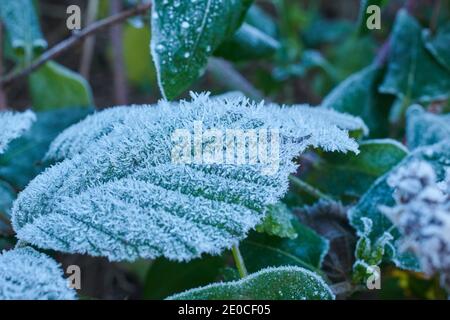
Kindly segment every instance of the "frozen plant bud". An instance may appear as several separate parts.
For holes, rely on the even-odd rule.
[[[429,275],[440,273],[444,286],[450,289],[450,195],[449,191],[450,181],[448,171],[445,181],[438,183],[434,170],[427,162],[417,161],[400,168],[388,179],[388,184],[395,189],[394,198],[397,206],[391,207],[382,207],[382,212],[390,218],[403,235],[402,250],[412,250],[417,256],[424,272]]]

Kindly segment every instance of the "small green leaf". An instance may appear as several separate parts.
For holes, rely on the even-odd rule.
[[[147,299],[162,299],[172,294],[197,287],[206,285],[217,280],[221,272],[225,265],[225,261],[222,257],[214,256],[205,256],[200,259],[196,259],[186,263],[173,262],[162,258],[155,260],[148,271],[145,283],[144,296]]]
[[[50,111],[36,113],[37,120],[27,132],[20,138],[13,141],[6,152],[0,156],[0,178],[11,184],[15,189],[20,190],[24,188],[32,178],[38,174],[43,168],[42,160],[50,144],[57,135],[67,127],[79,121],[92,111],[92,109],[84,108],[67,108],[63,109],[57,109]]]
[[[388,69],[384,80],[380,88],[380,92],[393,94],[408,102],[408,106],[411,102],[428,102],[446,99],[450,96],[450,71],[443,68],[425,48],[421,36],[422,31],[418,22],[403,9],[397,14],[397,16],[390,44],[390,51]]]
[[[277,38],[278,30],[277,23],[273,20],[271,16],[269,15],[263,10],[258,6],[254,3],[247,12],[244,22],[260,30],[266,34],[273,38]]]
[[[3,252],[0,256],[0,300],[71,300],[76,299],[75,290],[68,287],[68,284],[64,278],[61,266],[51,258],[29,247],[25,247]]]
[[[370,187],[374,183],[376,179],[393,168],[406,156],[408,152],[404,146],[394,140],[388,139],[362,141],[360,144],[360,152],[358,155],[352,154],[337,154],[327,153],[323,155],[323,161],[319,161],[311,171],[303,178],[308,183],[333,196],[353,199],[362,196]]]
[[[248,24],[244,23],[230,40],[225,41],[214,53],[214,55],[223,57],[232,61],[241,61],[265,58],[269,57],[275,54],[280,47],[280,45],[278,41],[254,27]]]
[[[437,143],[446,139],[450,139],[450,114],[438,115],[426,112],[420,105],[414,105],[409,108],[407,112],[407,118],[406,135],[408,147],[412,150],[418,147],[430,145]]]
[[[59,108],[68,107],[88,107],[93,106],[93,99],[91,89],[87,81],[80,75],[55,62],[50,61],[31,74],[29,78],[29,84],[33,106],[34,110],[42,111]]]
[[[450,40],[450,22],[438,29],[436,35],[433,36],[429,30],[424,30],[422,34],[423,40],[427,49],[441,64],[443,66],[450,72],[450,50],[449,46]]]
[[[248,271],[255,272],[263,268],[268,267],[291,265],[298,266],[317,271],[321,266],[323,259],[328,251],[329,244],[327,240],[316,233],[316,232],[302,224],[294,217],[291,222],[295,231],[298,236],[294,239],[289,239],[253,232],[239,245],[244,258]]]
[[[350,209],[349,214],[350,223],[355,227],[358,232],[364,234],[364,220],[367,219],[371,221],[372,228],[368,238],[373,242],[379,240],[386,232],[390,232],[394,236],[394,240],[388,242],[387,252],[386,257],[391,260],[401,267],[417,269],[418,264],[410,255],[401,253],[396,246],[396,240],[400,236],[397,230],[393,226],[391,222],[380,210],[380,206],[393,206],[395,203],[392,195],[394,191],[387,183],[387,179],[392,171],[413,161],[420,160],[427,161],[435,170],[439,179],[443,179],[445,172],[450,166],[450,140],[446,140],[434,145],[418,148],[402,160],[398,165],[378,179],[359,201],[356,206]]]
[[[147,25],[143,27],[138,28],[129,23],[124,26],[123,35],[124,57],[125,69],[128,80],[133,84],[143,88],[153,87],[157,83],[156,78],[156,71],[151,58],[149,43],[151,38],[150,29]]]
[[[325,108],[332,108],[338,111],[349,113],[353,115],[361,117],[369,128],[371,137],[382,137],[387,135],[388,131],[388,118],[389,108],[393,102],[393,98],[389,95],[383,95],[378,92],[378,88],[383,72],[384,71],[375,65],[371,65],[354,74],[341,83],[326,96],[322,104]]]
[[[212,284],[205,287],[193,289],[179,294],[174,295],[168,298],[170,300],[325,300],[334,299],[334,295],[326,283],[317,275],[305,269],[297,267],[280,267],[278,268],[268,268],[250,275],[242,280],[225,283]]]
[[[162,0],[154,0],[152,7],[152,31],[151,50],[157,71],[157,75],[162,95],[169,99],[175,98],[191,85],[204,71],[208,59],[223,41],[230,37],[240,25],[248,8],[253,0],[233,0],[229,1],[213,0],[192,2],[186,1],[169,2]]]
[[[43,37],[40,27],[38,18],[36,14],[34,5],[32,0],[16,0],[12,1],[0,1],[0,18],[6,28],[8,39],[16,55],[20,57],[26,57],[30,60],[37,54],[47,47],[47,43]]]
[[[292,224],[293,215],[286,205],[280,202],[274,205],[268,206],[267,212],[265,217],[262,223],[256,227],[257,232],[262,232],[283,238],[287,238],[294,239],[298,236]]]

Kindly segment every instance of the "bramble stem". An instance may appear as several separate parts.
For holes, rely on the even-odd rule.
[[[330,196],[322,192],[316,188],[307,183],[293,175],[290,175],[289,178],[290,180],[294,185],[296,187],[302,191],[312,196],[317,199],[323,199],[329,201],[334,201],[334,199]]]
[[[247,276],[248,274],[245,264],[238,245],[234,245],[232,248],[232,252],[235,263],[241,278],[243,278]]]

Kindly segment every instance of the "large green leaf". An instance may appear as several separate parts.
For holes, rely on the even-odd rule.
[[[154,261],[148,271],[145,283],[144,296],[147,299],[162,299],[170,295],[200,286],[203,286],[216,281],[221,273],[221,269],[225,267],[225,263],[224,258],[217,256],[213,257],[207,256],[200,259],[196,259],[189,262],[180,263],[171,261],[161,258]]]
[[[23,189],[33,177],[37,175],[43,168],[42,160],[52,140],[63,130],[70,125],[79,121],[92,111],[92,109],[86,108],[68,108],[64,109],[57,109],[50,111],[36,113],[37,117],[37,121],[32,125],[31,129],[20,138],[13,141],[10,145],[6,153],[0,155],[0,179],[7,181],[17,190]]]
[[[241,61],[265,58],[274,55],[280,46],[279,42],[262,31],[246,23],[244,23],[237,31],[231,39],[224,42],[219,47],[214,53],[215,55],[220,56],[233,61]]]
[[[29,247],[25,247],[3,252],[0,256],[0,300],[72,300],[76,298],[75,291],[68,287],[68,283],[63,277],[63,272],[61,266],[55,261],[49,257]]]
[[[43,37],[39,24],[38,18],[36,14],[34,5],[32,0],[16,0],[12,1],[0,1],[0,18],[6,28],[9,41],[16,55],[22,57],[26,56],[30,61],[36,53],[38,53],[47,47],[47,43]]]
[[[420,106],[414,105],[409,108],[407,112],[407,122],[406,131],[407,145],[411,150],[421,146],[431,145],[450,138],[450,114],[438,115],[427,112]]]
[[[250,272],[255,272],[266,267],[273,267],[289,265],[303,267],[308,269],[317,271],[321,266],[322,261],[328,250],[328,241],[309,228],[300,223],[295,216],[292,220],[293,227],[298,236],[294,239],[281,238],[276,236],[272,236],[255,232],[252,232],[248,238],[241,242],[240,246],[247,268]]]
[[[240,25],[248,8],[253,0],[233,0],[225,1],[217,0],[195,1],[176,1],[154,0],[152,8],[152,30],[151,51],[156,66],[158,79],[161,91],[164,97],[171,99],[179,95],[193,83],[203,72],[206,66],[208,58],[224,40],[231,36]]]
[[[408,152],[404,146],[394,140],[388,139],[381,139],[379,140],[368,140],[360,143],[360,152],[358,155],[348,154],[323,154],[323,160],[318,162],[313,169],[303,178],[310,184],[329,194],[339,197],[343,200],[347,198],[353,199],[358,198],[366,192],[378,177],[387,172],[395,166],[406,156]]]
[[[413,161],[420,160],[427,161],[435,170],[440,180],[444,178],[446,169],[450,168],[450,140],[446,140],[434,145],[418,148],[395,167],[377,180],[368,191],[349,212],[349,218],[352,225],[357,229],[358,233],[362,235],[366,234],[372,243],[374,243],[384,236],[385,232],[389,232],[394,236],[393,240],[389,242],[388,258],[395,262],[399,267],[417,269],[417,261],[407,254],[401,254],[396,247],[396,240],[399,236],[397,230],[393,228],[391,221],[379,210],[380,206],[393,206],[395,202],[392,195],[394,191],[387,183],[387,179],[391,172],[401,166],[406,165]],[[371,227],[368,234],[365,220],[366,219],[370,221]]]
[[[49,149],[48,158],[62,161],[35,178],[19,196],[13,208],[13,225],[19,238],[42,247],[68,252],[87,253],[94,256],[106,256],[112,260],[130,260],[163,257],[179,261],[188,261],[207,253],[216,255],[243,239],[263,219],[267,205],[277,203],[288,188],[288,175],[297,167],[293,159],[310,145],[330,151],[357,151],[358,144],[349,137],[348,131],[360,129],[364,125],[359,119],[330,110],[301,106],[281,107],[275,104],[255,104],[240,95],[212,98],[204,94],[194,95],[192,101],[181,101],[177,104],[163,101],[154,106],[118,107],[99,112],[65,131],[57,138]],[[203,132],[203,128],[213,128],[221,134],[230,129],[239,130],[263,130],[260,142],[269,127],[275,136],[279,135],[279,160],[273,169],[262,156],[255,162],[240,161],[241,151],[234,152],[235,144],[224,141],[224,136],[207,138],[212,132]],[[203,137],[202,148],[197,142],[194,150],[189,147],[192,135]],[[212,162],[209,156],[214,150],[223,156]],[[260,144],[259,154],[268,149]],[[254,139],[250,139],[250,147],[255,146]],[[243,139],[238,137],[237,145],[241,145]],[[224,160],[224,148],[229,156]]]
[[[317,275],[305,269],[297,267],[280,267],[278,268],[268,268],[252,274],[241,280],[225,283],[212,284],[206,287],[194,289],[169,297],[168,300],[325,300],[334,299],[334,295],[326,283]]]
[[[397,15],[390,43],[390,50],[388,68],[384,81],[380,87],[381,92],[394,94],[404,101],[405,107],[412,102],[428,102],[436,100],[447,99],[450,94],[450,71],[445,69],[425,48],[421,36],[422,31],[418,22],[404,10],[402,9]]]
[[[325,108],[332,108],[338,111],[352,114],[361,117],[369,128],[371,137],[383,137],[387,135],[389,127],[388,124],[388,117],[389,109],[393,102],[392,96],[380,94],[378,88],[383,72],[381,68],[375,65],[371,65],[354,74],[341,83],[326,96],[322,104]]]
[[[41,111],[66,107],[88,107],[93,106],[93,99],[90,86],[86,80],[80,75],[55,62],[51,61],[45,64],[36,71],[32,73],[29,79],[29,86],[34,110]]]
[[[428,50],[441,64],[443,66],[450,72],[450,50],[449,46],[450,40],[450,21],[437,30],[437,34],[433,35],[431,33],[429,30],[424,30],[422,34],[425,45]]]

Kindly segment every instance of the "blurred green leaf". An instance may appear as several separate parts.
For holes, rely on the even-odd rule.
[[[137,28],[131,24],[125,24],[123,32],[123,42],[124,50],[123,54],[127,79],[133,84],[146,89],[157,84],[156,75],[156,71],[151,59],[150,49],[149,45],[151,37],[150,28],[147,26]]]
[[[247,12],[244,22],[252,26],[273,38],[276,39],[278,34],[277,25],[270,15],[269,15],[262,9],[256,5],[252,5]]]
[[[12,203],[16,197],[16,193],[13,189],[9,184],[5,182],[0,180],[0,236],[6,232],[11,230],[8,221],[10,220],[11,214]],[[0,249],[1,251],[1,246]]]
[[[37,120],[30,129],[20,138],[13,141],[10,145],[6,153],[0,155],[0,178],[8,182],[17,190],[23,189],[31,179],[35,177],[46,166],[41,162],[50,144],[57,135],[67,127],[79,121],[88,115],[93,110],[90,108],[65,108],[42,112],[36,112]]]
[[[255,272],[265,267],[290,265],[303,267],[312,270],[316,270],[320,269],[322,261],[328,250],[329,245],[327,240],[319,235],[311,229],[300,223],[295,216],[291,221],[293,227],[298,236],[294,239],[282,238],[256,232],[252,232],[248,238],[241,242],[240,247],[247,268],[249,272]]]
[[[151,51],[156,67],[159,85],[163,96],[169,99],[175,98],[191,85],[195,80],[203,74],[208,58],[218,47],[222,42],[234,34],[241,24],[247,11],[253,0],[236,0],[225,2],[219,0],[187,2],[178,1],[169,3],[163,0],[154,0],[152,7],[152,30]]]
[[[29,86],[34,110],[41,111],[67,107],[89,107],[93,106],[93,99],[91,89],[87,81],[79,74],[53,61],[49,61],[29,76]]]
[[[36,55],[42,51],[47,47],[47,43],[43,37],[40,27],[38,18],[36,14],[34,5],[32,0],[16,0],[12,1],[0,1],[0,18],[7,30],[7,37],[14,52],[19,58],[25,58],[29,63],[35,54]]]
[[[369,189],[376,179],[390,170],[400,162],[406,156],[408,152],[404,146],[394,140],[388,139],[382,139],[378,140],[370,140],[361,142],[358,155],[351,153],[344,154],[332,153],[324,153],[323,160],[318,162],[310,172],[303,178],[306,182],[327,193],[338,197],[342,200],[359,198]]]
[[[332,20],[323,18],[319,16],[314,18],[308,28],[303,32],[302,37],[307,47],[317,47],[321,45],[327,44],[336,43],[336,44],[344,39],[349,35],[354,28],[353,24],[349,21],[345,20]]]
[[[434,35],[431,34],[430,30],[424,30],[422,33],[422,37],[424,42],[427,49],[435,58],[438,61],[450,72],[450,21],[438,29],[436,34]]]
[[[252,60],[270,57],[275,54],[280,47],[280,44],[275,39],[254,27],[248,24],[244,23],[238,30],[231,39],[224,42],[219,47],[214,53],[214,55],[223,57],[232,61],[239,61]]]
[[[225,283],[219,283],[200,288],[198,288],[169,297],[168,300],[319,300],[334,299],[334,295],[326,283],[317,275],[305,269],[297,267],[280,267],[278,268],[269,268],[250,275],[241,280]]]
[[[409,108],[407,112],[407,126],[406,131],[407,145],[411,150],[423,146],[431,145],[450,138],[450,114],[442,115],[437,115],[427,112],[419,105],[414,105]]]
[[[172,294],[208,284],[217,281],[222,269],[225,265],[225,260],[221,257],[206,256],[200,259],[196,259],[189,262],[174,262],[161,258],[154,261],[147,274],[144,290],[144,297],[147,299],[162,299]]]
[[[269,205],[267,211],[266,215],[262,223],[256,227],[257,232],[265,233],[269,235],[277,236],[283,238],[287,238],[294,239],[298,236],[293,226],[291,221],[293,217],[292,213],[287,206],[283,203],[279,202],[279,203],[273,205]]]
[[[418,22],[403,9],[398,12],[390,43],[390,50],[388,68],[386,75],[383,82],[380,87],[381,92],[393,94],[405,101],[402,105],[406,107],[415,102],[429,102],[446,99],[450,96],[450,72],[440,65],[434,58],[425,48],[423,43],[421,34],[422,30]]]
[[[362,118],[370,130],[370,137],[384,137],[388,135],[389,124],[388,119],[389,109],[393,102],[393,96],[378,93],[378,87],[383,75],[383,70],[375,65],[371,65],[354,74],[342,82],[326,96],[322,104],[324,107],[334,109],[340,112],[349,113]]]

